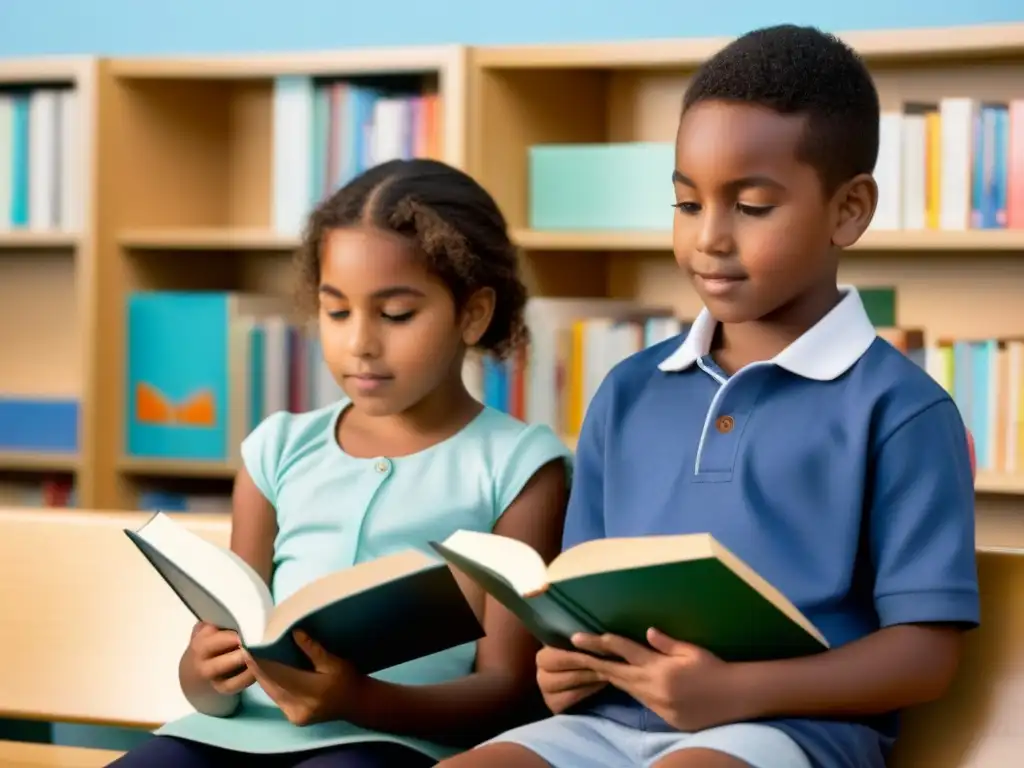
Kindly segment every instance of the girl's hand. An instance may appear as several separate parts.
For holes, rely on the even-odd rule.
[[[256,661],[248,652],[244,652],[245,665],[268,695],[281,709],[290,722],[299,726],[334,720],[350,719],[345,715],[350,708],[354,708],[359,697],[359,691],[366,678],[349,663],[330,654],[319,644],[302,631],[296,631],[293,638],[314,665],[313,671],[305,671],[270,661]]]
[[[254,683],[255,678],[251,671],[247,668],[237,633],[231,630],[224,630],[205,622],[198,622],[193,628],[190,640],[191,655],[197,677],[208,682],[213,690],[220,694],[227,695],[237,694]]]
[[[537,682],[546,704],[552,713],[559,714],[605,687],[607,683],[593,670],[589,668],[582,654],[546,646],[539,651],[536,657],[537,665]]]
[[[598,654],[604,658],[582,654],[581,662],[600,677],[644,704],[672,726],[683,731],[695,731],[736,721],[744,716],[742,710],[744,698],[737,689],[736,680],[739,666],[727,663],[702,648],[675,640],[652,628],[648,633],[650,648],[614,635],[579,635],[573,638],[574,645],[590,654]]]

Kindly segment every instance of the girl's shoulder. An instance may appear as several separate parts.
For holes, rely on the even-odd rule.
[[[449,442],[457,453],[463,466],[477,465],[485,468],[492,480],[499,512],[507,507],[518,495],[529,479],[542,467],[554,461],[561,461],[565,466],[567,479],[571,480],[573,453],[548,425],[539,423],[526,423],[513,416],[486,406],[476,420]]]
[[[312,411],[297,413],[281,411],[271,414],[258,424],[243,441],[241,447],[241,456],[243,464],[255,483],[269,500],[275,499],[278,481],[283,471],[297,459],[318,452],[330,450],[335,446],[334,431],[337,418],[344,406],[344,402],[338,402]]]

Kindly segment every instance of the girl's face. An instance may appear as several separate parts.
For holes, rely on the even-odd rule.
[[[474,323],[470,311],[457,318],[454,302],[445,284],[428,270],[407,241],[391,233],[368,227],[333,229],[323,239],[319,293],[319,323],[321,343],[328,368],[357,408],[370,415],[392,415],[413,407],[432,392],[460,376],[464,345],[475,343],[486,328]]]

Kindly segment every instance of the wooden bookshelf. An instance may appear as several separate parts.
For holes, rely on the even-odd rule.
[[[534,295],[635,298],[647,304],[672,305],[681,316],[693,316],[700,304],[671,259],[669,232],[538,231],[530,229],[527,214],[527,147],[546,142],[672,141],[682,93],[694,68],[728,41],[715,39],[602,44],[378,49],[293,54],[112,59],[56,58],[0,62],[0,84],[72,83],[81,94],[81,226],[74,231],[0,231],[0,336],[6,364],[0,367],[0,390],[81,398],[80,451],[74,456],[0,451],[0,474],[75,473],[82,508],[134,508],[140,489],[174,484],[227,489],[236,463],[152,460],[128,457],[124,453],[125,299],[132,290],[169,289],[255,290],[290,293],[296,236],[275,232],[270,201],[273,81],[281,75],[351,78],[417,78],[444,102],[443,152],[445,159],[470,171],[494,194],[509,220]],[[1024,289],[1024,230],[870,231],[845,257],[841,279],[859,284],[897,287],[900,325],[924,327],[932,338],[1024,335],[1020,298]],[[842,36],[864,54],[876,77],[885,108],[957,94],[989,99],[1024,97],[1024,23],[977,27],[851,33]],[[979,506],[1010,521],[1024,497],[1024,479],[984,473],[978,477]]]
[[[184,489],[217,487],[227,493],[235,468],[231,461],[171,461],[128,456],[125,447],[126,299],[131,292],[143,290],[233,290],[290,295],[293,273],[291,258],[299,242],[298,233],[281,234],[273,225],[274,86],[276,78],[288,75],[376,83],[405,82],[438,95],[442,119],[439,145],[443,159],[457,166],[465,165],[466,50],[454,47],[375,49],[287,55],[120,59],[103,62],[102,131],[99,159],[103,181],[100,236],[102,266],[98,288],[100,318],[97,363],[105,378],[94,408],[104,427],[96,470],[97,492],[88,505],[100,508],[133,508],[142,489],[175,485]]]
[[[72,479],[78,494],[91,495],[93,487],[90,469],[95,461],[95,421],[88,405],[95,400],[95,292],[96,260],[94,215],[95,101],[97,85],[97,61],[89,57],[54,57],[0,61],[0,89],[7,93],[35,93],[56,89],[74,93],[75,118],[66,121],[69,127],[58,140],[69,161],[64,165],[56,155],[47,162],[56,162],[58,186],[51,189],[54,211],[61,210],[45,225],[33,214],[29,222],[14,224],[5,210],[0,224],[0,396],[45,400],[73,400],[78,402],[77,451],[0,449],[0,486],[7,479]],[[37,183],[36,155],[29,153],[29,184]],[[36,113],[29,112],[30,131],[35,130]]]
[[[491,191],[507,215],[533,293],[547,296],[631,298],[651,306],[672,306],[680,317],[694,317],[700,301],[672,260],[669,214],[663,231],[540,231],[529,228],[528,147],[540,143],[673,142],[683,93],[696,67],[729,41],[714,39],[592,44],[505,46],[474,49],[470,79],[469,170]],[[845,254],[840,279],[862,286],[895,286],[900,326],[924,328],[930,339],[1024,336],[1024,229],[951,231],[875,230]],[[959,95],[1000,101],[1024,97],[1024,23],[962,28],[861,32],[839,35],[864,55],[879,87],[883,110],[901,108],[906,102],[937,102],[941,97]],[[977,484],[980,511],[999,520],[999,531],[1020,516],[1024,477],[980,473]],[[666,171],[666,196],[671,194]]]

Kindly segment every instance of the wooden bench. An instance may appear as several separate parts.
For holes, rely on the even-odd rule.
[[[0,510],[0,602],[4,615],[0,628],[0,717],[22,719],[150,728],[191,711],[178,688],[176,665],[194,620],[124,536],[122,528],[140,526],[148,514],[34,510]],[[1005,768],[1019,763],[1024,750],[1024,550],[985,549],[978,553],[983,600],[983,629],[970,634],[967,655],[953,688],[941,702],[909,712],[893,765],[897,768]],[[0,768],[33,767],[91,768],[108,764],[119,753],[104,750],[0,741]],[[189,527],[218,544],[227,546],[230,526],[226,518],[196,515],[179,515]]]
[[[0,604],[4,615],[0,627],[0,718],[131,727],[148,729],[192,711],[177,685],[177,663],[195,620],[125,536],[122,529],[139,527],[150,514],[46,509],[0,510]],[[108,765],[119,753],[106,750],[0,741],[0,768],[19,766],[86,768]],[[198,534],[227,547],[231,525],[227,516],[173,515]]]

